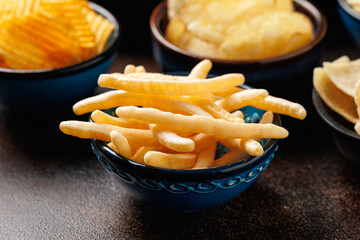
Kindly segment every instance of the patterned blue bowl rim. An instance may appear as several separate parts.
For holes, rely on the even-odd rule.
[[[179,170],[158,168],[135,162],[125,157],[118,154],[109,148],[106,144],[106,142],[94,139],[91,139],[91,144],[95,150],[102,154],[112,165],[124,171],[136,173],[144,177],[147,177],[168,180],[180,180],[185,181],[213,179],[217,179],[231,176],[248,170],[256,166],[267,159],[273,153],[277,150],[279,139],[270,139],[265,143],[263,155],[256,157],[249,157],[241,161],[228,165],[220,167],[206,169],[186,170]],[[281,119],[279,114],[274,114],[274,124],[281,126]],[[247,89],[248,86],[244,85]]]
[[[95,65],[99,64],[105,61],[114,54],[117,50],[120,39],[120,25],[118,19],[109,11],[103,7],[93,2],[90,2],[90,7],[97,12],[109,20],[114,26],[114,30],[111,36],[110,36],[107,48],[101,53],[85,61],[69,66],[61,68],[55,69],[26,70],[18,70],[14,69],[0,68],[0,79],[24,80],[24,77],[26,80],[35,79],[35,80],[42,79],[47,79],[51,80],[53,76],[54,77],[60,77],[64,76],[71,75],[78,72],[84,71],[91,68]],[[26,74],[26,77],[23,75]]]
[[[358,13],[347,4],[345,0],[337,0],[338,4],[346,13],[357,21],[360,21],[360,14]]]

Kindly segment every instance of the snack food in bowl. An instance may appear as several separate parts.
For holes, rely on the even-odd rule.
[[[360,21],[359,4],[357,1],[337,0],[338,6],[338,12],[343,23],[345,28],[354,41],[358,47],[359,49],[360,47]]]
[[[244,74],[248,83],[254,84],[286,79],[299,75],[306,71],[310,72],[318,64],[321,52],[321,44],[325,35],[327,26],[326,20],[321,11],[309,2],[294,0],[295,15],[306,22],[304,27],[299,27],[307,33],[298,37],[293,37],[292,47],[280,47],[282,42],[286,42],[285,38],[277,37],[272,32],[292,32],[287,26],[293,26],[288,21],[274,21],[273,25],[266,18],[273,18],[271,14],[259,15],[251,26],[245,24],[242,28],[247,29],[235,31],[234,27],[229,27],[228,32],[234,34],[229,44],[223,44],[223,53],[219,53],[221,49],[209,41],[201,41],[198,34],[222,43],[222,24],[215,24],[220,17],[232,22],[226,17],[233,17],[230,12],[227,16],[223,11],[229,8],[213,7],[211,13],[203,16],[204,21],[209,14],[209,19],[213,19],[213,23],[208,25],[192,18],[184,20],[189,22],[189,26],[176,17],[169,23],[167,3],[163,2],[154,9],[150,19],[150,25],[153,38],[153,54],[163,72],[188,71],[200,60],[208,58],[215,64],[211,73],[220,74],[232,72],[240,72]],[[262,33],[254,33],[252,37],[247,28],[254,28]],[[176,42],[190,47],[194,51],[183,49]],[[282,11],[275,15],[281,18],[288,14]],[[189,11],[196,11],[191,6],[191,1],[187,2]],[[259,1],[240,1],[252,4]],[[277,54],[285,49],[290,51],[286,53]],[[233,1],[223,1],[230,6]],[[217,5],[212,0],[206,3]],[[213,29],[219,27],[218,34]],[[288,24],[282,26],[282,22],[286,22]],[[195,13],[190,16],[196,17]],[[304,22],[300,20],[299,25]],[[190,32],[194,36],[189,36]],[[273,28],[277,30],[268,30]],[[204,52],[206,56],[200,52]],[[225,55],[217,57],[217,55]]]
[[[233,0],[212,0],[208,1],[194,0],[178,0],[176,6],[170,1],[168,5],[168,15],[170,20],[166,30],[166,39],[176,46],[190,52],[204,57],[218,59],[241,60],[264,59],[282,55],[303,47],[314,39],[314,33],[313,26],[309,18],[304,14],[295,11],[292,0],[270,1],[242,0],[243,1]]]
[[[117,46],[119,41],[119,25],[115,17],[108,11],[99,5],[91,2],[75,0],[67,1],[53,1],[44,0],[38,1],[1,2],[7,4],[7,13],[2,7],[0,18],[2,33],[7,37],[1,37],[0,44],[0,60],[1,64],[0,73],[0,101],[2,105],[23,110],[40,110],[45,108],[54,111],[66,107],[87,96],[97,87],[96,81],[99,74],[107,72],[116,55]]]
[[[73,107],[74,112],[79,115],[91,112],[91,122],[73,121],[60,122],[60,129],[66,134],[82,138],[92,139],[93,148],[100,161],[106,168],[120,177],[128,176],[141,182],[141,177],[156,177],[151,173],[156,172],[167,177],[159,179],[188,181],[192,178],[196,180],[193,184],[201,185],[196,177],[197,173],[209,177],[211,172],[220,172],[227,168],[228,174],[216,174],[210,178],[229,182],[235,172],[245,174],[241,171],[231,172],[253,161],[257,162],[252,168],[246,168],[248,177],[252,178],[255,165],[262,171],[270,161],[276,148],[277,140],[288,136],[288,131],[280,126],[279,114],[284,114],[300,119],[304,119],[307,111],[299,104],[272,96],[264,89],[251,89],[243,85],[245,80],[242,74],[227,74],[211,78],[206,77],[211,68],[211,61],[204,60],[195,66],[188,76],[167,75],[156,73],[148,73],[143,67],[127,66],[123,73],[101,74],[98,81],[99,86],[115,89],[78,102]],[[209,199],[200,206],[200,199],[207,198],[208,194],[195,194],[199,201],[193,204],[189,198],[181,210],[195,210],[212,206],[214,200]],[[133,196],[143,196],[142,188],[130,186],[125,178],[125,186]],[[244,186],[229,191],[229,196],[233,197],[247,188],[248,184],[240,184]],[[160,201],[163,206],[175,208],[174,202],[164,203],[166,199]],[[216,199],[216,204],[231,198]],[[165,186],[169,190],[178,184]],[[182,195],[177,201],[188,197]],[[127,169],[120,168],[124,163]],[[156,179],[150,181],[155,184]],[[186,178],[182,179],[183,172]],[[199,193],[211,193],[205,191]],[[156,189],[146,189],[152,191]]]
[[[351,61],[348,56],[343,56],[331,62],[324,62],[322,68],[320,67],[314,69],[313,83],[314,84],[313,101],[315,107],[322,119],[332,127],[334,134],[335,141],[341,153],[349,159],[357,163],[360,163],[359,153],[357,149],[360,139],[360,121],[359,117],[360,109],[360,63],[359,59]]]

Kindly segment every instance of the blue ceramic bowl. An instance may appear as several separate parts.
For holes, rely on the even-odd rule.
[[[270,163],[273,158],[278,146],[278,140],[272,139],[265,139],[262,143],[264,147],[264,154],[258,157],[249,157],[242,161],[225,166],[215,168],[194,170],[178,170],[157,168],[137,163],[130,160],[123,156],[119,155],[106,146],[106,142],[93,139],[91,141],[92,148],[97,157],[100,162],[110,174],[128,194],[138,199],[162,208],[166,208],[175,211],[190,212],[212,207],[225,202],[233,198],[247,189],[254,182]],[[247,107],[243,109],[246,118],[251,119],[258,119],[262,115],[264,111],[251,107]],[[274,123],[281,126],[280,116],[275,114]]]
[[[239,72],[245,75],[247,83],[254,86],[271,81],[289,80],[295,76],[301,75],[306,71],[312,72],[312,69],[319,63],[322,50],[321,46],[327,29],[327,22],[323,13],[310,2],[301,0],[294,0],[296,11],[303,13],[309,17],[313,24],[315,35],[315,39],[307,45],[290,53],[276,57],[259,60],[234,60],[210,59],[213,63],[212,73],[217,75],[232,72]],[[193,66],[204,58],[204,57],[183,50],[167,41],[164,34],[168,22],[167,13],[167,7],[166,2],[162,2],[153,10],[150,20],[150,25],[153,41],[153,54],[159,66],[161,71],[165,72],[184,71],[190,71]]]
[[[360,14],[358,13],[354,10],[347,4],[345,0],[337,0],[338,6],[338,11],[341,19],[346,29],[358,47],[360,48]]]
[[[28,111],[39,111],[43,112],[45,108],[50,112],[55,112],[63,109],[67,109],[77,101],[86,97],[92,93],[97,86],[97,80],[99,75],[108,71],[116,56],[120,32],[119,24],[115,17],[108,11],[99,5],[94,3],[90,3],[91,8],[98,12],[114,24],[115,28],[112,34],[109,38],[105,49],[102,53],[97,55],[92,58],[80,63],[73,65],[57,69],[41,70],[19,70],[0,68],[0,103],[6,107]]]
[[[330,127],[335,144],[339,151],[344,157],[353,162],[360,165],[360,137],[354,130],[354,125],[346,120],[341,116],[329,108],[322,100],[318,94],[315,89],[313,89],[312,96],[313,104],[315,108],[319,115],[323,120]]]

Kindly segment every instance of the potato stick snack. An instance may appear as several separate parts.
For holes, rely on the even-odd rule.
[[[199,153],[198,157],[194,166],[193,169],[209,168],[210,167],[214,164],[216,151],[217,146],[217,142],[215,141],[213,141],[208,148],[204,149],[201,151]]]
[[[136,73],[136,69],[135,65],[129,64],[127,65],[126,65],[124,70],[124,74]]]
[[[104,141],[111,141],[110,135],[111,131],[115,130],[118,131],[127,138],[128,141],[131,146],[134,145],[153,146],[158,145],[157,141],[150,130],[145,130],[124,128],[110,125],[106,124],[101,124],[89,122],[85,122],[73,120],[69,121],[64,121],[60,123],[60,128],[63,133],[81,138],[89,139],[93,138],[98,139]]]
[[[99,109],[107,109],[119,106],[126,105],[149,107],[159,108],[165,111],[177,112],[184,114],[196,114],[205,115],[209,116],[209,114],[203,110],[198,106],[189,103],[190,99],[179,97],[161,95],[157,95],[138,93],[128,92],[121,90],[113,90],[98,95],[93,97],[90,97],[80,101],[73,105],[73,110],[75,114],[80,115]]]
[[[188,76],[188,77],[192,78],[205,79],[207,76],[212,67],[212,63],[210,60],[206,59],[199,63],[193,68]]]
[[[133,161],[144,164],[145,162],[144,163],[144,158],[145,154],[149,151],[156,151],[160,148],[157,146],[153,146],[149,147],[140,147],[135,153],[132,158]]]
[[[194,141],[189,138],[180,137],[175,133],[168,131],[165,130],[159,126],[155,124],[149,124],[150,129],[155,137],[156,137],[160,144],[172,150],[179,152],[190,152],[194,150],[195,146],[195,145]]]
[[[127,75],[101,74],[98,81],[98,85],[101,87],[105,87],[126,90],[126,91],[148,93],[163,95],[199,95],[212,92],[213,91],[218,91],[222,89],[226,89],[230,86],[237,86],[243,84],[245,80],[243,74],[228,74],[213,78],[207,79],[192,79],[183,81],[169,80],[146,80],[138,78],[132,78]]]
[[[239,109],[248,105],[254,102],[260,101],[265,98],[269,95],[267,90],[261,89],[248,89],[250,90],[246,90],[239,92],[233,94],[220,100],[216,101],[216,104],[220,106],[226,110],[231,112],[237,109]]]
[[[244,114],[239,110],[232,112],[231,114],[235,117],[243,119],[244,118]]]
[[[272,112],[270,111],[266,111],[268,112],[265,112],[259,122],[259,123],[264,124],[268,123],[272,123],[273,121],[274,116]]]
[[[234,163],[238,161],[238,159],[244,159],[249,156],[248,153],[247,153],[241,149],[232,149],[221,157],[214,161],[214,167],[218,167],[228,165]]]
[[[243,160],[249,156],[259,156],[263,154],[270,139],[280,139],[288,136],[288,131],[279,125],[278,116],[275,122],[273,112],[281,113],[301,119],[306,116],[306,110],[299,104],[271,96],[265,89],[250,89],[246,86],[238,86],[244,82],[243,74],[228,74],[212,78],[205,78],[211,68],[212,63],[207,59],[197,64],[188,76],[176,76],[147,72],[143,66],[127,65],[124,70],[124,74],[119,73],[103,74],[99,76],[99,85],[105,87],[116,88],[103,93],[80,101],[73,105],[73,112],[78,115],[90,113],[93,122],[65,121],[60,123],[60,129],[66,134],[83,138],[93,138],[107,142],[108,149],[138,163],[161,168],[194,170],[222,166]],[[252,106],[258,109],[240,107]],[[263,114],[263,110],[268,111]]]
[[[233,122],[244,122],[244,120],[240,118],[235,117],[227,111],[225,110],[221,107],[215,104],[215,103],[205,99],[193,98],[192,101],[193,102],[198,105],[199,105],[212,115],[215,118],[220,119],[224,119]]]
[[[197,158],[197,154],[186,153],[176,154],[157,152],[159,151],[150,151],[145,154],[144,159],[145,163],[151,166],[163,168],[178,169],[186,169],[190,168],[194,165]]]
[[[131,158],[132,155],[131,148],[126,138],[119,132],[115,130],[114,130],[110,132],[111,141],[113,144],[115,148],[116,152],[128,158]]]
[[[261,156],[259,155],[263,154],[263,149],[260,143],[250,138],[242,138],[240,139],[219,139],[219,142],[225,146],[231,149],[241,149],[246,152],[250,155],[255,156]]]
[[[306,111],[304,107],[297,103],[292,102],[281,98],[279,98],[272,96],[267,96],[263,101],[257,102],[252,103],[251,106],[267,111],[271,111],[272,112],[290,116],[298,119],[303,120],[306,116]]]
[[[254,124],[250,123],[248,124],[236,122],[231,122],[221,119],[215,119],[207,117],[194,115],[192,116],[188,116],[166,112],[151,108],[139,108],[129,106],[131,107],[120,107],[116,109],[116,113],[118,116],[148,123],[154,123],[162,125],[171,125],[172,128],[188,132],[203,132],[203,133],[216,135],[223,138],[259,137],[278,138],[284,138],[288,136],[288,131],[281,127],[271,124]]]
[[[141,65],[140,65],[136,67],[136,72],[139,73],[145,73],[146,71],[145,67]]]
[[[195,147],[194,152],[198,152],[211,145],[212,142],[217,140],[217,138],[216,137],[212,135],[208,135],[203,133],[199,133],[190,138],[194,141],[195,145]]]
[[[145,129],[149,129],[149,128],[148,124],[140,123],[135,121],[131,121],[124,119],[122,119],[118,117],[114,117],[103,112],[99,110],[95,110],[91,115],[91,119],[96,123],[101,123],[108,124],[121,127],[128,128]]]

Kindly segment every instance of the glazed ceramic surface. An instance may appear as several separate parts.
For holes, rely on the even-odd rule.
[[[354,125],[346,120],[344,118],[333,111],[323,102],[318,94],[314,88],[312,95],[312,98],[314,106],[319,115],[330,128],[336,145],[339,151],[343,156],[352,161],[360,165],[360,137],[354,130]]]
[[[0,103],[5,106],[28,111],[36,111],[46,109],[49,111],[56,111],[60,109],[68,108],[77,101],[86,97],[92,93],[97,86],[97,80],[99,75],[108,71],[116,56],[117,52],[117,47],[119,42],[120,30],[119,24],[114,16],[104,8],[94,3],[89,4],[97,12],[105,17],[113,23],[115,27],[114,31],[108,40],[106,48],[102,53],[90,59],[80,63],[66,67],[57,69],[41,70],[17,70],[0,68]]]
[[[226,166],[208,169],[188,170],[178,170],[157,168],[137,163],[117,154],[107,147],[105,142],[92,139],[91,146],[99,161],[110,174],[131,196],[154,205],[176,211],[190,212],[212,207],[225,202],[233,198],[247,189],[260,176],[270,163],[274,156],[278,146],[278,141],[273,139],[265,139],[262,143],[264,146],[264,154],[258,157],[249,157],[244,160]],[[260,118],[264,111],[251,107],[247,107],[243,109],[246,121],[257,122]],[[218,157],[226,150],[219,146],[217,152]],[[275,114],[275,124],[281,125],[279,116]]]

